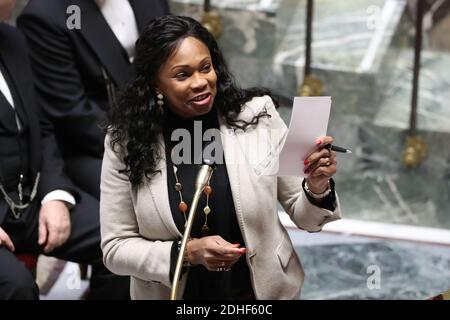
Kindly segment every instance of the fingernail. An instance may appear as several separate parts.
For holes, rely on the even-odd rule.
[[[233,243],[234,246],[240,246],[240,243]]]
[[[311,162],[309,160],[305,159],[304,161],[304,165],[306,166]]]
[[[316,141],[316,145],[320,145],[324,142],[320,139],[317,139]]]
[[[247,253],[246,252],[246,248],[243,248],[239,249],[241,254]]]

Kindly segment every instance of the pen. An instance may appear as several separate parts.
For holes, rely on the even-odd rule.
[[[327,144],[327,145],[323,147],[329,149],[330,149],[336,152],[347,153],[351,153],[353,152],[345,148],[333,145]]]

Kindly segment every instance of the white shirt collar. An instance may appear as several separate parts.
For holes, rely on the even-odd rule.
[[[6,99],[13,108],[14,108],[14,103],[12,95],[10,90],[8,86],[1,70],[0,71],[0,91],[2,92]]]
[[[133,59],[135,47],[135,43],[139,35],[136,19],[132,8],[128,0],[95,0],[101,12],[109,26],[122,46],[126,51],[131,61]]]

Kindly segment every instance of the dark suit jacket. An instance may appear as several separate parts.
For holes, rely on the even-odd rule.
[[[34,181],[37,172],[41,172],[41,178],[38,193],[37,201],[51,191],[58,189],[62,189],[70,192],[77,197],[77,193],[74,186],[68,177],[64,174],[63,163],[56,141],[53,134],[53,129],[51,125],[45,118],[41,117],[36,101],[32,73],[25,40],[18,30],[0,22],[0,57],[4,64],[11,82],[7,85],[18,94],[15,96],[20,100],[15,103],[15,107],[24,125],[28,127],[29,147],[28,153],[29,159],[30,172]],[[3,220],[8,209],[3,197],[4,196],[0,196],[0,225]],[[11,124],[3,123],[6,119],[0,117],[0,134],[5,134],[1,127],[6,128]],[[42,137],[40,131],[40,120],[42,127]],[[0,103],[6,103],[3,99]],[[11,108],[8,104],[6,107]]]
[[[87,156],[102,160],[103,152],[104,132],[99,128],[99,124],[105,117],[105,112],[108,106],[106,83],[102,73],[102,66],[116,86],[124,84],[129,77],[130,63],[126,53],[105,20],[94,0],[30,0],[17,21],[18,27],[24,32],[30,48],[33,70],[38,80],[37,87],[42,100],[42,108],[53,124],[63,157],[66,159],[66,165],[70,166],[68,158],[80,156]],[[134,11],[139,31],[155,17],[168,14],[169,10],[166,0],[129,0]],[[68,30],[65,22],[69,16],[66,12],[69,5],[77,5],[81,10],[81,29]],[[99,176],[101,172],[92,172],[92,176]],[[70,168],[69,172],[75,171]]]

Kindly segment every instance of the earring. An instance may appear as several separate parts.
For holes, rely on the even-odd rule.
[[[163,93],[157,92],[157,100],[156,102],[159,107],[157,111],[159,114],[163,114],[164,110],[163,109],[164,102],[163,100],[164,96],[161,94]]]

